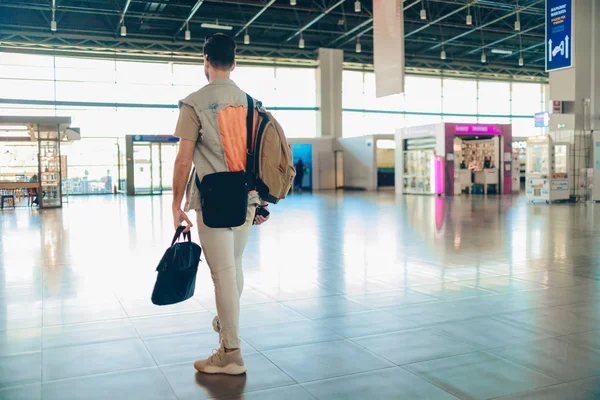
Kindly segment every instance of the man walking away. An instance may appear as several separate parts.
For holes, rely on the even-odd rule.
[[[206,41],[204,48],[204,70],[209,84],[182,100],[175,135],[181,139],[178,154],[175,161],[173,184],[173,220],[175,228],[185,222],[190,230],[193,225],[181,207],[192,164],[200,181],[209,173],[245,171],[246,167],[247,137],[246,121],[248,102],[246,95],[230,78],[230,73],[234,70],[236,45],[232,38],[223,34],[215,34]],[[242,257],[253,222],[258,225],[267,221],[269,217],[255,216],[256,206],[266,207],[266,203],[262,203],[256,192],[250,192],[246,222],[238,228],[209,228],[203,222],[199,195],[194,186],[194,176],[188,187],[185,211],[192,209],[197,210],[197,221],[200,240],[213,279],[218,317],[213,320],[213,328],[219,333],[220,347],[212,356],[195,362],[195,369],[204,373],[221,373],[235,375],[246,373],[246,367],[241,356],[239,329],[240,297],[243,289]]]

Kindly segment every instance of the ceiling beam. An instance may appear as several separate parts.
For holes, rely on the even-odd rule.
[[[435,20],[412,31],[405,35],[405,38],[412,36],[417,33],[422,31],[435,24],[440,22],[457,13],[471,6],[476,3],[477,3],[478,0],[473,0],[459,8],[451,12],[440,17]]]
[[[131,3],[131,0],[127,0],[126,4],[121,14],[121,15],[117,28],[117,32],[123,24],[125,19],[125,17]]]
[[[503,20],[513,15],[522,10],[527,9],[545,1],[546,0],[539,0],[527,6],[521,8],[517,11],[513,11],[500,17],[493,20],[482,25],[480,25],[468,31],[444,41],[444,44],[447,44],[459,39],[470,34],[478,31],[486,27]],[[442,42],[429,48],[428,50],[434,50],[442,46]]]
[[[235,34],[235,38],[236,37],[245,30],[257,19],[272,5],[274,4],[276,0],[271,0],[266,4],[265,4],[263,8],[259,11]]]
[[[285,40],[286,43],[290,41],[294,38],[299,35],[304,31],[317,22],[329,13],[340,5],[344,3],[346,0],[338,0],[336,3],[327,9],[321,14],[315,18],[305,25],[292,35]]]
[[[176,33],[175,36],[181,32],[186,26],[193,17],[200,7],[203,4],[204,0],[197,0],[196,4],[193,6],[188,16],[183,23]]]
[[[498,44],[507,40],[509,40],[520,35],[545,26],[545,22],[544,24],[540,24],[522,31],[518,32],[506,37],[502,38],[479,47],[468,52],[467,54],[474,54],[482,50],[483,49],[494,46]]]
[[[327,47],[328,47],[334,44],[348,36],[368,25],[372,23],[373,22],[373,18],[369,18],[369,19],[358,25],[352,29],[328,44]]]
[[[371,26],[367,28],[343,43],[342,46],[347,44],[353,41],[358,37],[360,37],[365,34],[369,32],[374,28],[372,24]],[[416,0],[411,3],[403,8],[404,11],[422,2],[422,0]],[[373,21],[373,19],[370,20]]]
[[[546,43],[542,42],[527,47],[520,50],[521,53],[526,52],[533,49],[543,46],[545,46],[545,44]],[[505,55],[501,57],[500,58],[504,59],[515,55],[514,53],[513,54],[507,55]]]

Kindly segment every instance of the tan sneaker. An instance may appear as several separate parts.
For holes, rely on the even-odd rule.
[[[200,360],[194,362],[194,368],[200,372],[210,374],[216,374],[239,375],[244,374],[247,370],[242,358],[240,349],[226,353],[222,344],[219,349],[214,352],[211,356],[206,359]]]

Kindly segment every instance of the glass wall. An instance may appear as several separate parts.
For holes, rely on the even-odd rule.
[[[72,116],[72,126],[80,126],[83,137],[120,137],[130,134],[172,134],[178,115],[177,104],[179,100],[203,86],[206,82],[202,65],[186,65],[171,63],[121,61],[3,53],[0,59],[0,98],[15,100],[2,105],[0,115],[29,115]],[[313,137],[317,136],[316,68],[250,67],[240,66],[234,70],[232,77],[240,87],[262,102],[273,111],[290,127],[286,132],[291,137]]]
[[[514,136],[528,136],[540,134],[541,130],[534,127],[533,113],[544,110],[544,84],[529,83],[475,80],[407,75],[405,83],[405,93],[380,99],[375,99],[375,81],[373,72],[343,71],[343,134],[346,138],[368,134],[393,133],[400,127],[430,124],[442,122],[481,123],[512,123]]]
[[[116,184],[118,142],[127,134],[172,134],[177,120],[179,100],[206,83],[203,66],[161,62],[137,62],[3,53],[0,59],[0,99],[13,99],[0,105],[0,115],[26,115],[71,116],[73,125],[81,128],[83,140],[67,149],[72,179],[88,180],[88,188],[101,188],[109,175]],[[541,133],[540,129],[533,126],[533,113],[545,109],[544,97],[547,84],[458,79],[433,76],[406,76],[406,94],[375,98],[375,73],[364,71],[344,71],[342,84],[343,122],[343,135],[347,137],[378,133],[393,133],[400,127],[445,122],[513,123],[513,136],[528,136]],[[316,137],[317,131],[316,69],[267,66],[238,66],[231,75],[240,88],[263,102],[274,114],[286,129],[287,136],[299,138]],[[90,185],[94,180],[101,183]]]

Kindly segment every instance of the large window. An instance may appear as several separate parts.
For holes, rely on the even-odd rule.
[[[520,83],[516,82],[512,84],[512,106],[511,115],[525,115],[532,116],[537,112],[541,112],[543,107],[542,89],[540,84]]]
[[[478,113],[486,115],[510,115],[510,83],[506,82],[486,81],[479,81],[478,102]]]
[[[443,110],[444,114],[462,114],[477,115],[477,81],[473,80],[459,79],[443,79]],[[453,122],[464,122],[462,121],[457,121],[455,117]]]
[[[442,111],[442,92],[441,79],[438,77],[423,77],[407,76],[405,84],[405,109],[409,112],[423,112],[440,114]]]
[[[72,116],[72,125],[81,127],[82,137],[118,137],[128,134],[173,134],[178,114],[177,102],[207,83],[202,65],[185,65],[166,62],[135,62],[111,60],[44,56],[3,53],[0,59],[0,98],[16,100],[12,103],[4,103],[0,108],[0,115],[25,115]],[[277,110],[277,115],[290,137],[314,137],[317,133],[316,68],[251,67],[241,66],[235,69],[232,75],[238,86],[263,102],[265,106]],[[29,106],[25,101],[43,101],[44,105]],[[68,107],[63,106],[65,101],[71,103]]]
[[[513,127],[523,136],[537,134],[537,130],[526,128],[533,125],[533,109],[542,110],[545,86],[535,83],[513,83],[498,81],[480,81],[476,80],[417,76],[406,75],[405,93],[380,99],[375,99],[375,78],[373,72],[343,71],[343,136],[348,137],[379,133],[393,133],[398,128],[404,126],[415,126],[443,122],[466,123],[513,123]]]

